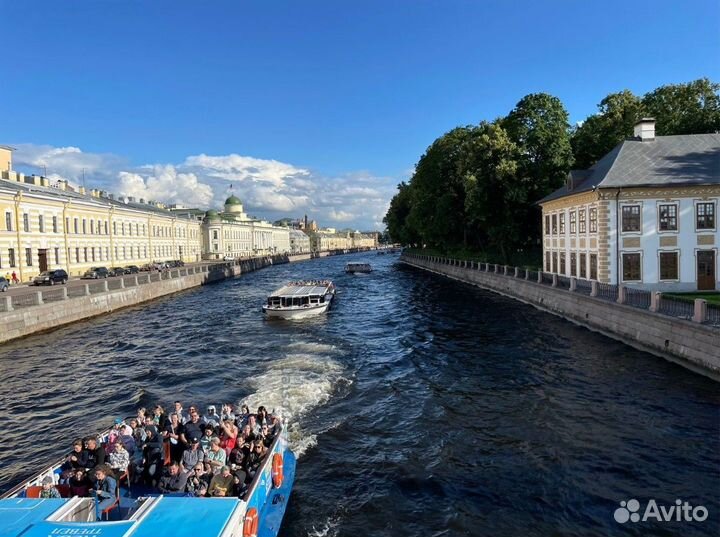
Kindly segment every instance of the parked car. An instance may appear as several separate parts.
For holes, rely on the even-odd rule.
[[[109,275],[109,270],[105,267],[92,267],[83,274],[82,279],[94,279],[107,278]]]
[[[65,284],[68,280],[68,275],[66,271],[62,269],[54,269],[56,270],[45,271],[40,274],[33,279],[32,283],[37,286],[42,285],[54,285],[57,283]]]
[[[121,276],[125,274],[125,269],[122,267],[113,267],[108,270],[108,275],[112,277],[117,276]]]
[[[145,264],[140,267],[140,271],[144,272],[148,272],[156,270],[155,265],[152,263],[147,263],[149,264]]]
[[[130,265],[130,266],[125,267],[125,274],[135,274],[139,273],[140,270],[139,267],[138,267],[134,265]]]
[[[0,292],[6,292],[8,289],[10,284],[8,280],[4,277],[0,277]]]

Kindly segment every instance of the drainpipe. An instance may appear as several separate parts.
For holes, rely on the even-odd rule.
[[[21,284],[23,281],[23,250],[21,242],[21,234],[20,227],[21,225],[19,217],[19,205],[22,199],[22,192],[18,191],[15,196],[14,202],[16,231],[17,249],[16,261],[19,272],[19,277]]]
[[[619,260],[619,252],[620,230],[619,202],[619,196],[622,189],[617,189],[615,196],[616,222],[616,236],[615,255],[616,267],[615,284],[619,286],[619,273],[620,269]]]

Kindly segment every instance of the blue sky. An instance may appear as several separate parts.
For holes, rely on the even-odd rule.
[[[396,184],[404,178],[432,140],[452,127],[505,115],[524,94],[543,91],[561,97],[573,122],[584,119],[607,93],[628,88],[639,95],[662,84],[684,82],[704,76],[720,81],[720,4],[716,1],[442,1],[191,1],[0,1],[3,24],[3,71],[0,86],[0,142],[18,147],[15,167],[37,172],[43,164],[49,173],[77,180],[83,167],[89,183],[127,192],[198,205],[217,205],[231,182],[251,212],[266,217],[313,215],[329,226],[377,227]]]

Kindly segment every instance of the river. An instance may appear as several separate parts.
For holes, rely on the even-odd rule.
[[[5,489],[41,465],[68,451],[73,438],[106,428],[114,417],[133,414],[137,407],[179,400],[200,405],[233,401],[279,409],[290,425],[292,444],[299,460],[295,486],[283,526],[282,536],[498,536],[717,535],[720,529],[720,396],[717,383],[683,368],[504,297],[400,265],[396,255],[355,254],[272,267],[0,347],[3,378],[0,387],[3,415],[0,437],[0,489]],[[302,322],[264,321],[259,309],[267,293],[290,279],[333,277],[340,292],[328,316]],[[706,507],[710,515],[705,522],[616,522],[612,516],[620,501],[634,498],[670,506],[678,499]],[[376,270],[370,275],[348,276],[341,269],[349,261],[370,261]]]

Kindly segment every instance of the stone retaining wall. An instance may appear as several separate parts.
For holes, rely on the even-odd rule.
[[[289,262],[286,255],[242,260],[231,263],[226,263],[204,266],[199,272],[145,283],[145,274],[139,276],[140,284],[104,292],[20,308],[0,313],[0,343],[114,311],[206,284],[224,280],[274,264]]]
[[[445,264],[413,256],[403,255],[401,261],[411,266],[426,270],[486,289],[524,302],[646,351],[659,355],[714,378],[720,379],[720,329],[639,309],[539,284],[533,281],[509,277],[501,273],[489,272]]]

